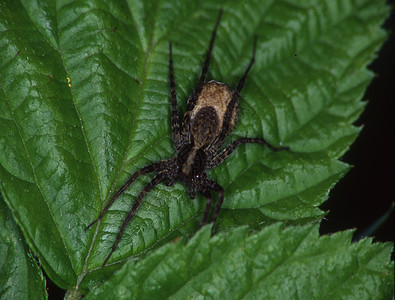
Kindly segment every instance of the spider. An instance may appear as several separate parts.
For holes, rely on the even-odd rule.
[[[187,186],[189,195],[193,200],[198,192],[203,195],[207,200],[200,226],[206,224],[212,203],[212,192],[218,193],[218,199],[211,220],[213,229],[224,198],[224,190],[217,182],[210,180],[207,176],[206,170],[212,169],[222,163],[240,144],[249,143],[264,144],[274,151],[285,150],[289,147],[274,147],[262,138],[240,138],[232,142],[224,150],[219,150],[225,139],[233,129],[237,121],[238,109],[237,100],[243,87],[248,74],[254,62],[257,42],[257,37],[254,38],[253,51],[251,59],[235,90],[233,90],[226,84],[212,80],[207,82],[205,80],[208,71],[210,59],[218,26],[222,15],[222,10],[220,10],[211,38],[198,85],[188,99],[186,108],[181,127],[179,121],[174,76],[172,52],[172,44],[169,40],[169,81],[171,96],[171,116],[172,134],[176,156],[170,159],[157,161],[146,166],[134,173],[124,185],[114,194],[97,219],[84,229],[87,230],[100,220],[101,220],[115,200],[140,176],[152,172],[158,172],[151,181],[144,187],[124,221],[112,247],[102,266],[104,267],[116,248],[129,222],[135,214],[145,195],[157,185],[162,182],[169,186],[178,180]]]

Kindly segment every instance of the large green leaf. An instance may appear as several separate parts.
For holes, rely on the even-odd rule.
[[[295,227],[284,229],[277,224],[265,228],[260,232],[248,236],[248,228],[240,228],[226,234],[220,234],[211,239],[208,227],[200,231],[186,244],[180,241],[166,245],[136,265],[133,261],[129,261],[104,284],[89,294],[85,299],[239,299],[390,299],[393,289],[393,263],[388,263],[392,248],[390,244],[371,244],[371,239],[366,239],[358,243],[351,244],[352,231],[338,233],[331,236],[318,237],[318,226]]]
[[[45,286],[45,280],[41,270],[34,259],[25,242],[23,236],[12,217],[11,213],[0,196],[0,285],[0,299],[46,299],[47,297]]]
[[[126,213],[149,178],[141,178],[115,203],[101,222],[89,231],[83,229],[97,217],[111,196],[131,174],[148,163],[174,155],[170,130],[170,107],[168,80],[168,40],[173,42],[177,94],[181,108],[196,84],[212,30],[220,7],[224,10],[215,45],[209,77],[234,86],[244,71],[251,56],[254,35],[258,36],[257,57],[240,100],[241,113],[237,127],[228,141],[240,136],[264,137],[273,145],[288,145],[292,150],[274,153],[260,145],[243,145],[223,164],[209,174],[225,188],[225,201],[218,222],[218,231],[241,224],[256,225],[285,220],[302,224],[321,218],[324,213],[317,208],[326,198],[331,187],[346,171],[348,166],[338,160],[358,134],[359,129],[352,125],[365,106],[360,100],[373,75],[366,67],[387,35],[380,27],[388,12],[384,0],[333,1],[230,1],[219,3],[208,1],[79,1],[7,0],[0,3],[0,166],[1,190],[28,243],[35,252],[48,275],[61,287],[87,290],[101,278],[105,278],[127,258],[140,256],[177,235],[194,233],[204,205],[203,197],[191,201],[180,183],[170,187],[161,184],[147,196],[125,233],[107,268],[99,268],[107,256]]]

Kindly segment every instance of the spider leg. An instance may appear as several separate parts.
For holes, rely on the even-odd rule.
[[[150,191],[166,177],[167,172],[163,171],[155,176],[144,188],[140,193],[137,199],[128,215],[124,221],[112,247],[112,248],[109,254],[105,260],[102,266],[102,268],[106,265],[107,261],[108,261],[115,250],[128,224],[134,215],[141,203],[144,196]]]
[[[216,220],[224,199],[224,189],[217,183],[213,181],[210,181],[211,185],[211,189],[216,192],[218,192],[218,200],[213,214],[211,222],[212,222],[212,231],[215,225],[216,221]]]
[[[181,135],[180,134],[180,127],[178,113],[177,102],[175,86],[174,73],[173,63],[172,52],[172,44],[170,40],[169,43],[169,80],[171,93],[172,113],[171,119],[172,131],[173,141],[176,152],[178,153],[182,143]]]
[[[289,150],[289,147],[275,147],[263,139],[261,138],[240,138],[236,140],[235,140],[224,149],[216,155],[213,158],[208,164],[206,167],[209,169],[216,167],[224,161],[240,144],[249,143],[254,143],[263,144],[267,146],[273,151]]]
[[[105,207],[97,219],[96,219],[85,228],[85,231],[92,227],[92,226],[100,220],[101,220],[115,200],[141,175],[149,173],[157,170],[161,170],[166,168],[171,162],[173,160],[162,160],[157,162],[156,162],[146,166],[141,169],[133,174],[125,184],[114,194],[109,202]]]
[[[219,12],[214,30],[213,30],[212,34],[208,51],[206,55],[206,58],[202,68],[202,71],[198,86],[200,86],[201,87],[205,81],[206,74],[207,74],[211,56],[211,54],[213,47],[215,39],[218,26],[223,12],[222,9]]]
[[[206,205],[203,216],[201,220],[200,226],[201,226],[205,225],[207,221],[207,217],[208,217],[212,202],[212,196],[210,191],[206,191],[202,193],[206,198],[207,200]]]
[[[244,87],[245,81],[250,70],[255,61],[255,57],[257,42],[257,36],[254,37],[253,49],[253,53],[249,64],[247,68],[239,81],[239,82],[236,89],[232,99],[230,103],[234,102],[233,103],[233,107],[235,103],[243,87]]]
[[[219,12],[217,19],[211,38],[210,43],[202,69],[202,72],[197,86],[189,98],[187,102],[187,107],[185,112],[182,126],[183,130],[182,131],[182,135],[187,138],[188,142],[190,140],[189,129],[190,117],[190,113],[194,108],[199,95],[202,89],[208,70],[212,51],[216,35],[217,29],[223,12],[222,9]]]

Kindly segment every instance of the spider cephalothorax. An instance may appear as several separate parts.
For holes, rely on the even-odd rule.
[[[172,55],[172,45],[169,41],[169,77],[171,96],[172,115],[171,119],[174,147],[177,154],[174,158],[153,163],[144,167],[132,175],[128,181],[116,192],[96,220],[86,227],[86,231],[103,217],[114,201],[141,175],[151,172],[157,172],[153,179],[144,187],[122,225],[110,252],[103,264],[105,265],[116,248],[127,225],[137,210],[144,196],[158,184],[162,182],[171,186],[175,181],[179,181],[187,185],[190,197],[194,198],[197,192],[208,198],[201,222],[201,226],[206,223],[212,203],[212,192],[218,192],[218,200],[211,219],[214,226],[216,220],[224,198],[224,189],[217,183],[207,178],[206,171],[215,167],[224,161],[235,149],[239,145],[245,143],[255,143],[264,144],[274,151],[287,149],[287,147],[276,148],[261,138],[240,138],[234,141],[223,150],[219,151],[225,139],[232,130],[237,120],[238,110],[237,100],[242,89],[248,73],[254,62],[257,38],[254,39],[252,58],[246,70],[242,76],[235,90],[233,90],[226,84],[212,80],[207,82],[205,80],[218,25],[223,11],[220,11],[213,31],[198,85],[188,99],[186,111],[183,118],[181,128],[179,123],[175,86]]]

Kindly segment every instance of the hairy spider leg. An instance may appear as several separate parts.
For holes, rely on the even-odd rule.
[[[242,137],[234,141],[230,144],[224,149],[213,157],[213,159],[206,165],[207,169],[211,169],[219,165],[220,164],[231,155],[234,150],[241,144],[248,143],[254,143],[263,144],[267,146],[273,151],[289,150],[289,147],[276,147],[272,145],[263,139],[261,138],[246,138]]]
[[[208,217],[212,204],[212,196],[211,191],[217,192],[219,196],[218,195],[218,200],[216,206],[214,210],[213,215],[211,220],[212,224],[211,230],[213,230],[215,225],[216,220],[224,199],[224,190],[219,184],[214,181],[210,180],[206,178],[203,184],[202,183],[203,189],[199,189],[199,191],[206,199],[207,200],[203,216],[201,220],[200,226],[202,226],[206,224]]]
[[[219,12],[217,19],[211,38],[208,51],[207,50],[206,58],[203,65],[201,74],[198,85],[195,89],[191,95],[188,100],[186,109],[183,120],[182,127],[182,135],[185,140],[190,141],[190,132],[189,128],[190,124],[190,112],[192,111],[196,104],[197,99],[201,92],[208,70],[212,51],[216,35],[217,29],[219,25],[222,14],[222,8]]]
[[[208,215],[209,215],[210,210],[212,202],[212,196],[210,191],[206,191],[202,192],[202,194],[206,199],[207,200],[203,216],[201,220],[200,226],[202,226],[206,224]]]
[[[156,162],[146,166],[134,173],[129,179],[113,196],[109,202],[103,210],[97,219],[96,219],[85,228],[85,230],[87,230],[100,220],[101,220],[115,200],[141,175],[142,175],[158,170],[162,170],[166,168],[172,160],[162,160],[157,162]]]
[[[128,215],[124,221],[118,234],[113,245],[109,254],[105,260],[102,266],[102,268],[106,265],[107,261],[108,261],[115,250],[128,224],[134,215],[141,203],[145,195],[161,182],[163,181],[166,176],[167,171],[162,171],[153,178],[144,188],[140,193],[137,199]]]
[[[223,11],[222,12],[222,8],[219,12],[216,22],[210,41],[209,48],[207,52],[205,61],[202,68],[202,71],[198,86],[202,87],[203,83],[205,82],[205,78],[208,71],[211,55],[214,43],[216,36],[216,34],[220,21]]]
[[[182,143],[178,113],[177,100],[176,95],[173,64],[172,51],[172,44],[170,40],[169,42],[169,80],[171,95],[172,112],[171,119],[172,132],[174,147],[177,153],[178,153]]]
[[[212,229],[211,227],[212,231],[215,225],[216,221],[216,220],[224,199],[224,189],[217,183],[211,180],[207,180],[207,181],[210,185],[210,189],[213,191],[218,192],[218,198],[216,206],[214,211],[213,214],[211,222],[212,222]]]

